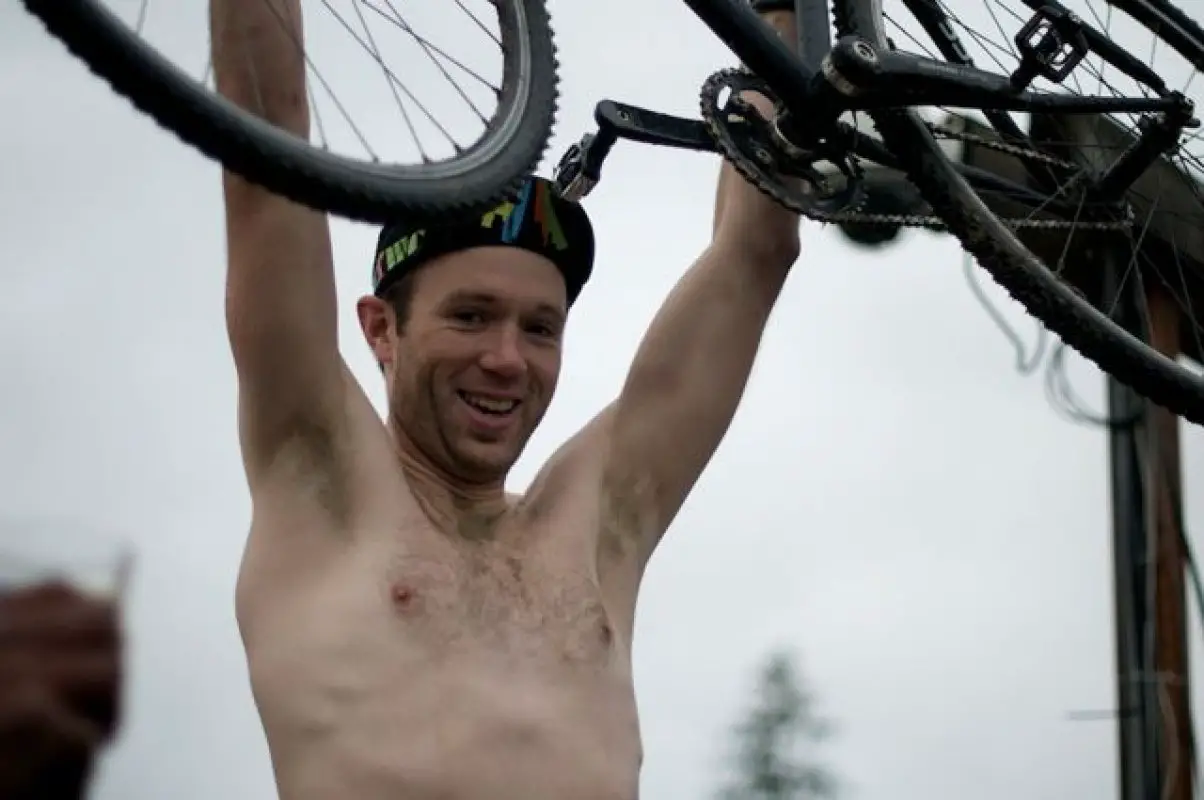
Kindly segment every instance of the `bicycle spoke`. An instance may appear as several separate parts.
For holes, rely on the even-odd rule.
[[[434,163],[461,154],[484,134],[501,95],[502,42],[496,23],[496,10],[489,0],[456,0],[451,3],[403,2],[399,0],[302,0],[306,34],[304,58],[308,73],[313,141],[323,149],[382,163]],[[110,9],[153,46],[183,67],[190,61],[178,52],[206,46],[203,33],[187,41],[185,17],[176,10],[184,0],[157,0],[162,9],[152,8],[151,0],[105,0]],[[207,53],[202,66],[191,72],[199,83],[212,84],[212,62]],[[206,0],[192,0],[193,11],[202,12]],[[208,26],[190,26],[194,33],[207,32]],[[395,122],[381,113],[392,108]],[[379,81],[365,80],[371,73],[381,76]]]

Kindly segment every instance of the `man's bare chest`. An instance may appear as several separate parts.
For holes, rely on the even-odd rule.
[[[429,648],[484,647],[503,655],[580,663],[604,663],[611,657],[615,634],[591,559],[548,544],[476,543],[439,547],[401,546],[384,562],[377,578],[383,609],[397,635]]]
[[[464,530],[424,511],[389,506],[360,516],[354,528],[335,538],[280,529],[270,507],[259,514],[240,576],[239,616],[250,658],[265,653],[289,654],[292,664],[341,664],[352,669],[384,673],[469,659],[487,659],[519,667],[626,671],[630,647],[630,616],[626,585],[615,580],[614,554],[600,544],[600,525],[592,504],[575,499],[550,505],[533,502],[504,517],[494,530]],[[313,542],[331,542],[312,551],[280,547],[284,541]]]

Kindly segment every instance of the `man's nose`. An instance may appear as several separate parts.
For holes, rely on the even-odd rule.
[[[482,353],[480,361],[481,368],[502,377],[513,379],[523,376],[527,370],[527,362],[521,351],[521,335],[516,326],[506,326],[499,329],[491,339],[489,347]]]

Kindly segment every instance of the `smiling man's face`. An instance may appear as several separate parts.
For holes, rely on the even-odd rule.
[[[561,364],[561,345],[567,307],[565,282],[556,266],[545,257],[514,247],[481,247],[445,255],[420,268],[413,283],[400,331],[391,325],[389,351],[383,361],[388,378],[391,419],[433,465],[450,476],[471,483],[502,482],[543,417],[555,391]]]

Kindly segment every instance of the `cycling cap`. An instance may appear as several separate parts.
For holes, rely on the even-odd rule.
[[[372,276],[374,293],[380,297],[400,278],[440,255],[479,246],[514,246],[545,256],[557,266],[565,281],[568,304],[572,305],[592,273],[595,246],[592,225],[580,204],[562,199],[549,180],[533,176],[525,182],[517,195],[479,216],[454,218],[418,227],[403,222],[385,226],[379,237]]]

